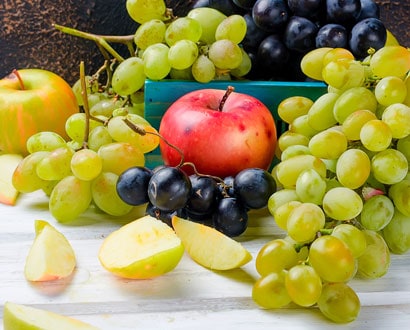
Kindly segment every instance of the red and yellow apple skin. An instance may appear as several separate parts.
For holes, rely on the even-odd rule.
[[[164,141],[166,141],[179,148],[183,153],[185,162],[192,162],[200,173],[224,177],[236,174],[243,169],[254,167],[268,169],[273,159],[277,137],[275,122],[270,110],[257,98],[243,93],[232,92],[227,98],[220,112],[219,107],[226,91],[218,89],[201,89],[186,94],[177,100],[167,109],[160,123],[159,132],[163,137],[160,143],[161,154],[165,164],[171,166],[177,166],[181,160],[180,153]],[[189,172],[189,167],[185,167]]]
[[[65,127],[65,121],[71,115],[79,111],[79,106],[70,85],[60,76],[52,72],[41,69],[23,69],[17,71],[18,75],[14,72],[0,80],[0,153],[11,153],[27,155],[26,142],[31,135],[41,131],[53,131],[61,135],[66,138]]]

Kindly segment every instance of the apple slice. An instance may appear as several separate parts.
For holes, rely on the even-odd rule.
[[[161,275],[170,271],[176,267],[182,257],[184,252],[184,248],[180,239],[168,225],[153,217],[147,215],[125,225],[108,235],[102,245],[99,252],[99,259],[103,267],[109,271],[121,277],[133,279],[141,279],[152,278]]]
[[[75,254],[69,242],[64,235],[44,220],[35,220],[35,230],[36,236],[26,259],[24,273],[27,280],[32,281],[46,281],[55,280],[67,277],[72,273],[76,265],[76,259]]]
[[[180,238],[187,252],[195,262],[207,268],[214,270],[228,270],[240,267],[252,260],[252,257],[248,250],[240,243],[213,228],[202,224],[187,220],[174,216],[172,219],[172,224],[175,231]]]
[[[97,330],[98,328],[76,319],[49,311],[15,303],[10,302],[6,302],[4,307],[3,320],[4,330],[17,330],[19,329],[42,330]]]
[[[2,154],[0,157],[0,203],[8,205],[15,205],[19,193],[14,187],[12,183],[12,179],[13,173],[17,166],[23,158],[23,156],[18,154]]]

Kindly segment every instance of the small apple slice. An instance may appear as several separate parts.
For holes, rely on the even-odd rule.
[[[214,270],[228,270],[240,267],[252,260],[252,257],[248,250],[240,243],[213,228],[202,224],[187,220],[174,216],[172,219],[172,224],[176,233],[180,238],[187,252],[194,261],[207,268]]]
[[[43,220],[35,220],[35,230],[36,236],[27,256],[25,266],[24,273],[27,280],[32,281],[46,281],[55,280],[67,277],[72,273],[76,265],[76,257],[71,245],[64,235],[47,222]]]
[[[12,179],[13,173],[17,166],[23,158],[23,156],[18,154],[2,154],[0,157],[0,203],[8,205],[15,205],[19,192],[15,188],[12,183]]]
[[[176,267],[182,257],[184,252],[184,248],[180,239],[168,225],[153,217],[146,215],[123,226],[106,237],[99,251],[99,259],[103,267],[109,271],[121,277],[133,279],[141,279],[152,278],[167,273]]]
[[[4,306],[3,319],[4,330],[18,330],[20,329],[31,330],[97,330],[98,328],[76,319],[49,311],[15,303],[10,302],[6,302]]]

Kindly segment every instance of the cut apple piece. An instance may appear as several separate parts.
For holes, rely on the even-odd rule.
[[[153,217],[149,216],[144,216],[123,226],[106,237],[99,251],[99,259],[103,267],[109,271],[121,277],[133,279],[143,279],[156,277],[170,271],[176,267],[182,257],[184,252],[184,248],[180,239],[168,225]]]
[[[12,179],[13,173],[17,166],[23,158],[23,156],[18,154],[2,154],[0,157],[0,203],[8,205],[15,205],[19,192],[15,188],[12,183]]]
[[[3,320],[4,330],[72,330],[97,330],[98,328],[76,319],[49,311],[15,303],[10,302],[6,302],[4,307]]]
[[[46,281],[55,280],[67,277],[72,273],[76,265],[76,257],[71,245],[64,235],[47,222],[43,220],[35,220],[35,230],[36,236],[26,259],[25,267],[24,271],[26,279],[30,281]]]
[[[174,216],[172,219],[172,224],[175,231],[182,241],[186,251],[194,261],[207,268],[214,270],[228,270],[240,267],[252,260],[252,257],[248,250],[240,243],[213,228],[202,224],[187,220]]]

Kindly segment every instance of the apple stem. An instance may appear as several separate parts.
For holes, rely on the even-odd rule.
[[[231,93],[234,91],[234,87],[232,86],[228,86],[226,91],[220,102],[218,109],[218,111],[222,111],[226,101]]]
[[[23,81],[20,74],[19,74],[18,70],[14,69],[12,72],[17,78],[19,82],[20,86],[20,88],[21,90],[25,90],[26,89]]]

